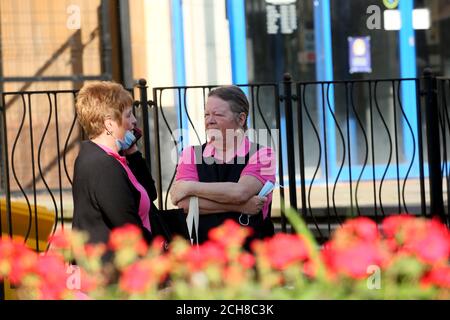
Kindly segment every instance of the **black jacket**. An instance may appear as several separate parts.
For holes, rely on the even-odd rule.
[[[107,243],[112,229],[128,224],[133,224],[139,226],[147,242],[151,241],[152,235],[143,225],[138,213],[140,194],[130,181],[125,170],[119,162],[91,141],[83,141],[77,158],[75,162],[73,186],[74,213],[73,218],[73,228],[87,232],[89,236],[89,242],[94,243],[102,242]],[[129,167],[138,180],[147,191],[151,201],[156,200],[156,191],[152,177],[140,152],[137,152],[127,157]]]

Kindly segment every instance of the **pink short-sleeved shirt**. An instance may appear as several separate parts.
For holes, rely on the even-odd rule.
[[[144,227],[151,232],[151,228],[149,218],[149,214],[151,206],[150,199],[145,189],[138,181],[127,164],[126,157],[121,157],[118,153],[103,145],[99,145],[105,152],[119,161],[119,162],[125,170],[130,181],[133,185],[140,193],[140,200],[138,212],[140,218]]]
[[[256,177],[263,185],[268,181],[275,183],[276,167],[276,162],[275,155],[272,149],[268,147],[262,147],[250,157],[248,162],[241,173],[241,177],[246,175]],[[192,146],[184,149],[179,159],[176,176],[176,181],[199,181],[199,179],[196,165],[195,148]],[[231,159],[226,159],[227,162],[236,156],[245,157],[250,150],[251,143],[247,137],[246,137],[241,144]],[[215,149],[212,143],[208,143],[203,152],[203,157],[215,157]],[[270,204],[272,200],[272,192],[267,196],[268,200],[262,210],[264,218],[267,216]]]

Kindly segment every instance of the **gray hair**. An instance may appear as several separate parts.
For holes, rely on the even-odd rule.
[[[247,98],[245,94],[242,89],[236,86],[222,86],[216,88],[209,92],[208,97],[213,97],[211,96],[217,97],[225,101],[229,104],[231,111],[236,114],[245,113],[246,117],[246,120],[243,127],[244,131],[248,131],[247,120],[249,113],[249,103]]]

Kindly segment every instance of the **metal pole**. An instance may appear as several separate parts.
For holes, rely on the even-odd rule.
[[[417,109],[417,118],[418,146],[419,163],[420,185],[421,211],[422,216],[426,216],[426,204],[425,185],[424,162],[423,134],[422,127],[422,115],[421,92],[421,84],[419,79],[416,79],[416,87],[417,105],[416,103]]]
[[[3,189],[3,185],[7,186],[6,185],[6,182],[4,178],[3,171],[3,162],[4,156],[6,153],[5,151],[4,153],[3,133],[4,132],[0,131],[0,148],[1,146],[0,153],[0,196]],[[3,281],[0,281],[0,301],[4,300],[5,299],[4,294],[4,285]],[[0,105],[0,128],[4,127],[3,110],[3,105]],[[2,216],[1,207],[0,210],[0,240],[1,242],[3,230],[2,229]],[[0,94],[2,94],[1,89],[0,90]]]
[[[2,124],[0,128],[3,128],[3,131],[0,135],[0,140],[2,148],[0,148],[0,152],[2,153],[3,163],[3,167],[4,171],[1,176],[4,178],[4,182],[6,201],[6,212],[8,231],[10,237],[14,236],[13,235],[12,222],[11,199],[10,183],[9,170],[8,147],[7,138],[7,125],[5,96],[2,93],[1,98],[0,115],[0,124]],[[0,239],[3,227],[0,222]]]
[[[300,172],[301,192],[302,210],[302,214],[306,219],[307,213],[306,192],[305,171],[304,143],[303,121],[301,93],[301,88],[300,84],[297,88],[297,97],[295,97],[297,100],[298,131],[299,143],[299,158]]]
[[[287,142],[288,172],[289,184],[289,188],[290,206],[297,211],[296,183],[295,170],[295,155],[294,142],[293,123],[292,100],[292,79],[290,74],[286,73],[283,77],[284,89],[285,118],[286,128]]]
[[[143,123],[143,130],[144,152],[144,156],[149,169],[151,169],[150,143],[150,139],[149,118],[148,108],[147,91],[147,83],[145,79],[140,79],[138,82],[138,86],[140,94],[140,106],[142,111]]]
[[[278,155],[279,183],[281,184],[280,191],[280,202],[281,224],[282,232],[286,233],[287,229],[286,228],[287,220],[285,214],[285,206],[284,183],[283,160],[282,144],[283,138],[281,132],[281,122],[280,89],[278,83],[275,88],[275,104],[276,124],[276,128],[278,131]]]
[[[106,74],[111,80],[113,76],[112,65],[112,51],[111,42],[110,19],[110,5],[109,1],[102,0],[100,5],[101,15],[101,34],[102,56],[102,74]]]
[[[0,171],[3,169],[4,172],[0,172],[0,189],[2,189],[2,185],[4,184],[6,206],[6,210],[5,215],[8,227],[9,232],[9,236],[12,237],[12,224],[10,194],[9,174],[8,153],[7,134],[6,115],[6,106],[4,96],[2,91],[0,94],[1,98],[0,111],[0,131],[2,127],[4,129],[0,133],[0,149],[1,157],[3,160],[3,166],[0,166]],[[5,299],[5,289],[4,282],[0,281],[0,301]],[[1,241],[3,230],[3,226],[1,222],[1,211],[0,214],[0,239]]]
[[[430,201],[430,212],[432,216],[439,216],[445,222],[443,199],[443,191],[442,182],[440,145],[439,119],[437,95],[437,81],[429,68],[424,71],[425,85],[425,107],[427,142],[428,161],[429,171]]]
[[[120,38],[122,70],[123,82],[127,88],[132,87],[133,83],[132,65],[132,61],[131,36],[130,18],[129,5],[129,1],[119,1],[117,2],[119,9]]]
[[[153,109],[153,120],[154,130],[155,148],[156,174],[156,178],[158,198],[158,206],[161,211],[163,208],[162,182],[162,173],[160,143],[159,119],[158,110],[158,93],[156,89],[153,89],[153,101],[152,105]]]

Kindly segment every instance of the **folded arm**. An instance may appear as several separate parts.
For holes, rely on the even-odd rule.
[[[237,183],[229,182],[206,183],[194,181],[177,181],[175,185],[172,187],[171,194],[172,203],[175,205],[184,198],[192,196],[196,196],[200,198],[211,200],[218,203],[227,204],[242,204],[249,200],[252,197],[259,193],[263,186],[262,182],[253,176],[247,175],[241,177]]]
[[[239,212],[249,214],[256,214],[260,212],[264,204],[268,199],[264,197],[260,197],[254,196],[247,201],[243,204],[228,204],[220,203],[210,200],[202,198],[198,198],[199,207],[199,211],[202,215],[219,213],[224,212]],[[182,208],[187,214],[189,211],[189,198],[185,198],[177,203],[178,207]]]

